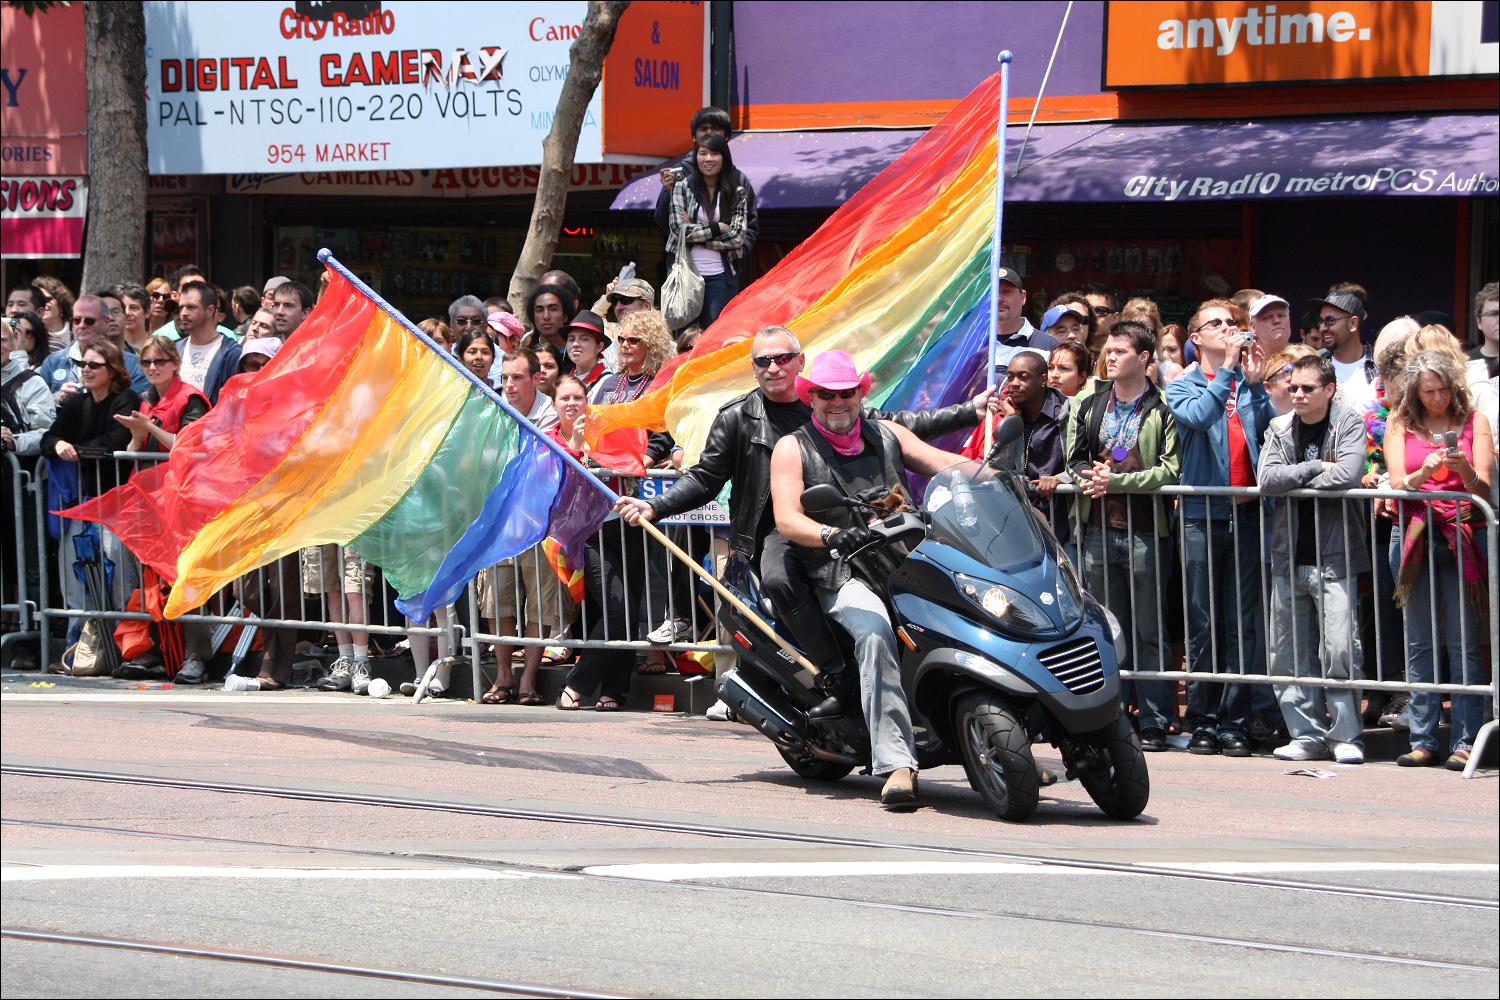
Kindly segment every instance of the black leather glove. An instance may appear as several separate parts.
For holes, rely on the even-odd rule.
[[[827,547],[831,550],[837,550],[842,555],[848,555],[869,542],[874,538],[873,532],[867,527],[863,525],[839,529],[831,533],[827,540]]]

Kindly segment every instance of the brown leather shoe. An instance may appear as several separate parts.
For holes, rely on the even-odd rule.
[[[1434,766],[1442,762],[1438,752],[1425,747],[1419,747],[1397,758],[1397,766],[1408,767],[1425,767]]]
[[[1444,766],[1451,771],[1463,771],[1467,767],[1471,755],[1471,751],[1467,749],[1459,749],[1453,751],[1446,761]]]
[[[881,805],[887,808],[895,810],[915,808],[918,804],[918,779],[916,769],[904,766],[890,773],[881,793]]]

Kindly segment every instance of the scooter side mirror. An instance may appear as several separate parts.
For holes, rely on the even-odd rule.
[[[810,487],[803,491],[800,498],[803,511],[809,513],[820,513],[853,505],[834,485],[824,483]]]
[[[1002,420],[996,428],[991,452],[988,458],[988,464],[999,471],[1020,473],[1024,471],[1024,450],[1021,444],[1024,433],[1024,424],[1020,415],[1011,415]]]

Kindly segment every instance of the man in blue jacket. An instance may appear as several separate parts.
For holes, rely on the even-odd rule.
[[[237,374],[241,355],[241,346],[216,328],[218,295],[212,287],[202,281],[193,281],[183,286],[179,294],[179,309],[176,321],[181,337],[176,344],[181,358],[180,377],[202,391],[211,403],[216,403],[220,390],[227,379]]]
[[[53,394],[55,403],[58,407],[70,396],[83,391],[81,369],[83,351],[96,339],[107,338],[109,320],[103,300],[93,295],[84,295],[74,303],[72,324],[75,340],[47,356],[37,369]],[[133,390],[141,395],[150,387],[135,353],[122,351],[124,362]]]
[[[1166,399],[1177,423],[1181,461],[1180,481],[1183,486],[1255,486],[1261,439],[1275,412],[1263,385],[1262,355],[1239,308],[1225,299],[1203,302],[1189,323],[1189,335],[1200,360],[1167,386]],[[1252,498],[1183,497],[1182,508],[1189,670],[1222,674],[1264,674],[1265,664],[1261,577],[1262,567],[1260,505]],[[1252,714],[1273,712],[1276,703],[1266,686],[1189,682],[1188,717],[1195,727],[1189,745],[1190,753],[1247,756],[1253,751],[1245,728]],[[1164,734],[1141,732],[1145,749],[1163,749]]]

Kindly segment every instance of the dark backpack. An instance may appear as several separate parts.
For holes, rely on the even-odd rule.
[[[17,387],[32,377],[44,380],[38,371],[27,368],[0,386],[0,422],[15,434],[35,429],[30,427],[25,406],[19,400]]]

